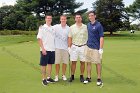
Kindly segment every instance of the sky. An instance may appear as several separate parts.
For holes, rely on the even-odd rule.
[[[84,8],[88,8],[88,10],[89,10],[93,9],[90,7],[92,7],[92,3],[96,1],[97,0],[75,0],[78,2],[84,2],[84,4],[81,8],[81,9]],[[128,6],[134,2],[136,0],[123,0],[123,1],[126,7],[127,6]]]
[[[94,1],[97,1],[95,0],[76,0],[76,2],[84,2],[84,5],[78,9],[88,8],[88,10],[91,10],[92,4]],[[0,0],[0,8],[3,4],[10,5],[14,5],[16,2],[16,0]],[[126,7],[127,6],[128,6],[134,2],[136,0],[123,0],[123,1]]]

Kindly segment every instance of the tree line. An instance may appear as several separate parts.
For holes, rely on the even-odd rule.
[[[17,0],[15,5],[13,6],[4,6],[0,7],[0,30],[5,30],[3,29],[12,30],[21,30],[30,31],[37,30],[39,25],[44,24],[44,18],[45,14],[50,13],[52,14],[53,18],[53,23],[51,24],[55,24],[59,23],[59,16],[63,14],[66,14],[68,17],[68,25],[72,25],[74,22],[74,14],[77,12],[81,13],[83,17],[83,23],[87,24],[88,20],[87,11],[88,10],[87,8],[77,11],[75,10],[77,9],[83,5],[84,4],[80,2],[76,2],[76,0]],[[140,19],[139,11],[140,9],[140,2],[139,0],[135,0],[133,4],[128,7],[125,7],[123,1],[124,0],[96,0],[96,1],[92,3],[92,9],[96,11],[97,19],[103,24],[105,31],[109,31],[112,35],[114,31],[121,30],[126,30],[131,29],[130,24],[130,16],[134,19]]]

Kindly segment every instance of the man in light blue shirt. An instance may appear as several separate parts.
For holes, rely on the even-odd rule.
[[[59,79],[60,61],[61,62],[63,63],[62,68],[62,78],[64,81],[67,80],[66,75],[65,77],[66,69],[67,65],[69,61],[68,46],[68,34],[70,29],[68,25],[66,24],[67,20],[67,17],[65,15],[61,15],[63,16],[60,16],[60,21],[61,23],[54,26],[55,32],[55,56],[56,72],[55,81],[58,81]]]

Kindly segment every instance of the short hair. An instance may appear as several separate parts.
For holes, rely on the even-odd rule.
[[[96,12],[94,11],[90,11],[89,10],[88,15],[91,13],[94,13],[92,14],[96,15]]]
[[[67,19],[67,16],[65,15],[61,15],[60,18],[62,17],[66,17]]]
[[[49,14],[45,14],[45,18],[48,16],[52,16],[52,14],[48,13]]]
[[[82,19],[82,14],[78,12],[76,13],[75,13],[74,17],[78,16],[77,15],[81,16]]]
[[[82,16],[82,14],[78,12],[74,14],[76,15],[74,16],[78,15]]]

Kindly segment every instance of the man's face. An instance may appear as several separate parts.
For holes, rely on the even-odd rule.
[[[67,20],[68,19],[64,16],[61,16],[60,19],[61,24],[66,24]]]
[[[95,21],[96,15],[93,14],[95,13],[90,13],[88,16],[90,21]]]
[[[46,16],[45,21],[49,24],[51,24],[52,20],[52,16]]]
[[[81,23],[82,22],[82,18],[81,15],[77,15],[75,16],[75,20],[77,23]]]

